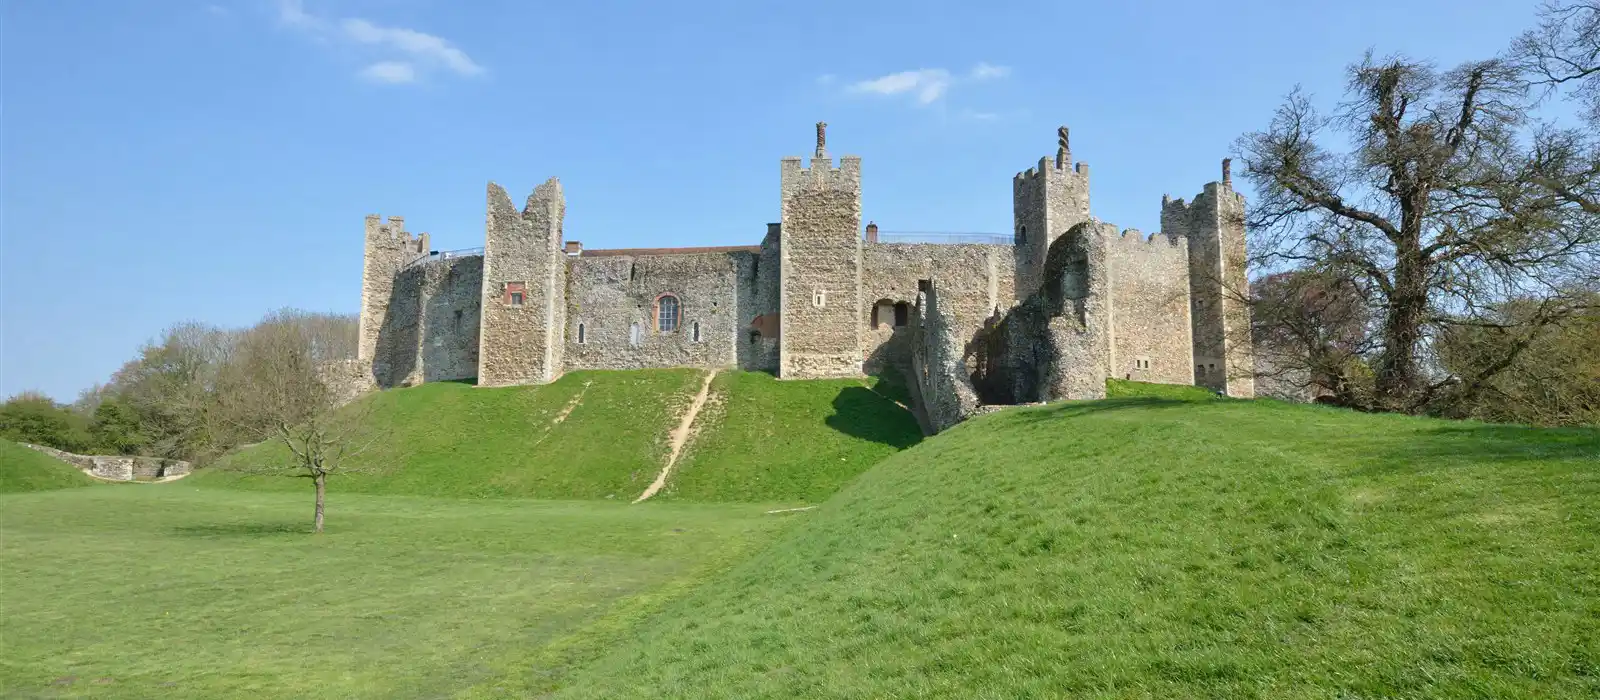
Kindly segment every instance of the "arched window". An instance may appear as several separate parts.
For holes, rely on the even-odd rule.
[[[656,324],[658,332],[672,332],[676,330],[679,324],[680,303],[677,297],[668,294],[658,297],[656,305]]]

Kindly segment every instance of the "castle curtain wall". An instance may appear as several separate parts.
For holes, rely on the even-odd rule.
[[[1107,233],[1106,252],[1111,300],[1112,334],[1108,366],[1111,377],[1157,383],[1190,384],[1193,380],[1188,247],[1185,239],[1157,233],[1148,238],[1137,230],[1130,229],[1119,234]]]
[[[747,300],[753,295],[755,251],[646,255],[586,255],[569,259],[565,338],[566,369],[629,369],[683,367],[732,367],[738,364],[738,343],[750,343],[746,329],[748,319],[741,319],[741,296]],[[678,328],[667,333],[657,330],[656,307],[663,295],[673,295],[679,302]],[[578,325],[583,324],[583,343],[579,343]],[[699,327],[699,341],[694,336],[696,323]]]
[[[409,266],[395,274],[383,322],[377,333],[372,370],[379,387],[408,386],[425,382],[470,379],[477,376],[483,256],[466,256],[423,261]]]
[[[1011,246],[988,244],[912,244],[867,242],[862,246],[862,296],[865,301],[861,339],[865,370],[872,374],[887,366],[907,367],[910,359],[909,320],[906,326],[895,327],[893,314],[878,318],[878,327],[873,327],[874,308],[882,301],[915,305],[921,280],[937,279],[941,292],[941,310],[950,334],[965,346],[977,336],[987,318],[1013,305],[1015,259]]]

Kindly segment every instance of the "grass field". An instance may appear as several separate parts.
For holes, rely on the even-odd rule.
[[[1594,698],[1600,686],[1600,431],[1531,429],[1348,412],[1318,407],[1210,399],[1201,392],[1121,385],[1107,401],[1007,410],[968,422],[881,463],[759,553],[643,623],[627,643],[572,677],[559,698],[1029,698],[1088,697],[1145,698]]]
[[[326,535],[309,536],[310,490],[295,494],[201,489],[180,482],[135,487],[111,485],[0,497],[0,568],[4,573],[4,653],[0,663],[0,696],[123,698],[438,698],[469,690],[494,698],[504,684],[537,691],[563,679],[570,655],[587,656],[587,640],[648,612],[658,599],[695,583],[715,567],[765,539],[765,533],[786,521],[752,506],[626,505],[600,502],[472,501],[333,493]]]
[[[412,452],[388,476],[332,479],[327,535],[309,536],[311,489],[300,479],[259,480],[205,473],[167,484],[66,489],[0,495],[1,697],[624,698],[1594,698],[1600,687],[1600,430],[1539,430],[1220,398],[1198,389],[1112,382],[1110,400],[1000,410],[920,442],[902,409],[856,382],[791,383],[738,373],[717,379],[719,398],[664,499],[635,506],[605,496],[631,485],[622,461],[583,461],[596,445],[647,460],[657,437],[610,438],[606,421],[670,424],[668,408],[627,405],[640,394],[673,403],[699,385],[696,373],[596,374],[529,391],[434,385],[380,395]],[[545,425],[582,390],[571,433],[534,439],[500,433]],[[762,505],[687,501],[822,502],[816,510],[773,515]],[[542,490],[588,496],[587,502],[512,499]],[[398,495],[433,491],[476,499]]]
[[[91,485],[97,483],[75,466],[7,440],[0,440],[0,493],[13,493],[67,488]]]

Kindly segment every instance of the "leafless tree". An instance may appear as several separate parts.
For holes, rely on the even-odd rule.
[[[1442,330],[1457,325],[1506,325],[1492,310],[1507,298],[1540,298],[1542,310],[1517,320],[1530,330],[1571,313],[1578,304],[1570,292],[1591,286],[1600,254],[1600,229],[1581,194],[1595,191],[1597,171],[1582,162],[1582,133],[1553,139],[1554,130],[1526,123],[1530,87],[1520,63],[1502,59],[1471,62],[1447,71],[1401,57],[1378,59],[1370,55],[1349,69],[1347,99],[1326,116],[1296,89],[1265,129],[1242,137],[1237,146],[1258,196],[1249,216],[1254,248],[1270,266],[1312,267],[1342,273],[1372,310],[1373,408],[1413,412],[1427,406],[1443,388],[1478,385],[1512,361],[1527,345],[1504,344],[1508,357],[1481,365],[1484,376],[1455,377],[1433,360],[1430,346]],[[1349,148],[1334,145],[1343,136]]]
[[[222,380],[223,386],[219,394],[219,411],[244,434],[279,441],[293,455],[288,463],[266,460],[237,465],[235,469],[260,473],[292,474],[311,479],[315,490],[314,532],[323,532],[327,478],[333,474],[366,471],[352,460],[367,446],[378,440],[368,420],[370,403],[362,401],[339,410],[335,395],[323,381],[322,368],[330,361],[341,358],[354,339],[346,326],[321,315],[287,310],[273,313],[238,338]]]
[[[1370,311],[1349,277],[1334,271],[1311,268],[1266,275],[1251,285],[1252,343],[1256,357],[1257,393],[1264,395],[1286,394],[1303,401],[1328,397],[1336,404],[1351,406],[1365,405],[1371,389],[1366,373],[1361,371],[1362,356],[1370,350]]]

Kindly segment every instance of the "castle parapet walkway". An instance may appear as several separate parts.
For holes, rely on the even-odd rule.
[[[1009,234],[982,232],[932,232],[910,231],[878,231],[868,236],[867,242],[906,244],[965,244],[1014,245],[1014,236]]]
[[[424,262],[435,260],[484,255],[485,248],[478,247],[445,251],[431,251],[427,254],[418,257],[406,263],[401,269],[405,269]]]

